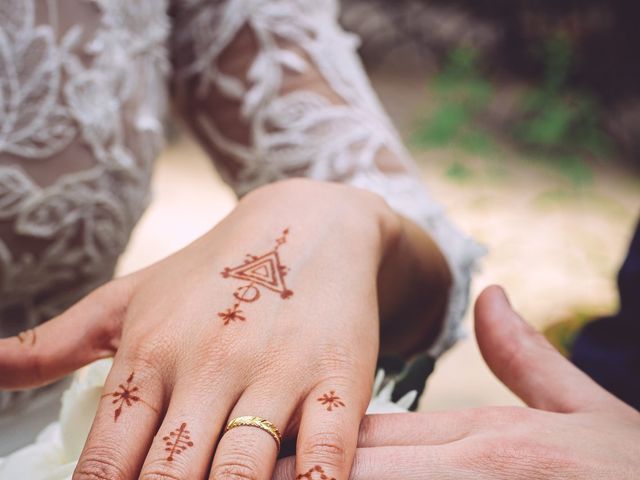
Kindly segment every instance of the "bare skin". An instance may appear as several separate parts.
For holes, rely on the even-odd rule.
[[[605,479],[636,480],[640,471],[640,413],[609,394],[567,361],[538,333],[525,323],[512,309],[500,287],[490,287],[482,293],[476,304],[476,334],[481,351],[488,365],[500,380],[523,399],[530,408],[510,407],[493,407],[451,412],[374,415],[365,418],[361,426],[355,462],[349,478],[353,480],[385,480],[392,478],[415,480],[434,478],[445,480],[588,480]],[[280,460],[274,480],[292,480],[296,477],[292,459]]]
[[[328,478],[347,478],[356,449],[359,425],[369,401],[379,342],[380,319],[407,331],[394,339],[394,350],[413,351],[438,333],[450,280],[446,263],[430,238],[422,230],[397,215],[376,195],[351,187],[305,180],[291,180],[260,188],[243,198],[235,210],[211,231],[181,251],[148,268],[104,286],[61,315],[37,328],[37,343],[27,346],[15,338],[0,340],[0,387],[16,389],[45,384],[95,359],[116,355],[93,426],[73,477],[74,480],[174,479],[271,479],[278,452],[273,438],[259,428],[235,428],[219,438],[228,419],[251,414],[271,421],[287,439],[297,436],[296,476],[320,473]],[[417,309],[394,316],[394,304],[414,304]],[[378,295],[378,290],[399,291],[403,298]]]

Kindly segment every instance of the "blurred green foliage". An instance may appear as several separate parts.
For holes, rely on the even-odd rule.
[[[596,100],[586,92],[577,91],[566,87],[572,64],[572,51],[570,42],[561,36],[556,36],[545,41],[540,50],[540,55],[545,66],[545,72],[541,84],[532,86],[523,93],[521,104],[522,119],[514,124],[513,135],[525,145],[544,150],[551,154],[556,153],[572,152],[595,156],[603,156],[611,153],[611,145],[607,137],[600,128],[601,112]],[[562,156],[556,159],[562,161]]]
[[[474,50],[466,48],[460,48],[453,51],[443,69],[433,80],[430,87],[436,100],[435,111],[427,118],[423,119],[414,137],[414,142],[417,146],[426,148],[458,146],[472,153],[490,153],[496,148],[492,136],[478,126],[477,118],[488,106],[494,96],[493,85],[479,73],[477,56]]]
[[[529,158],[547,162],[577,185],[589,183],[593,175],[586,159],[595,157],[602,158],[612,153],[611,143],[600,127],[601,113],[596,99],[587,93],[568,87],[568,79],[573,61],[571,44],[561,36],[549,39],[540,47],[539,54],[544,67],[542,80],[521,90],[516,102],[517,110],[510,113],[511,125],[499,133],[501,138],[516,146]],[[497,88],[487,76],[482,73],[478,56],[472,48],[458,48],[452,52],[444,67],[435,77],[430,85],[435,102],[434,111],[420,122],[413,138],[413,143],[421,148],[456,147],[472,154],[497,156],[500,152],[497,132],[485,126],[488,110],[495,97]],[[457,162],[449,170],[448,174],[455,179],[468,178],[470,173]]]

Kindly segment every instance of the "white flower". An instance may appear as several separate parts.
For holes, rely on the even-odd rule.
[[[59,420],[45,428],[40,434],[34,444],[27,446],[0,460],[0,480],[15,480],[19,479],[40,480],[70,480],[86,439],[96,412],[105,380],[111,366],[111,360],[100,360],[77,372],[71,386],[63,395]]]
[[[395,387],[395,381],[391,380],[382,388],[384,382],[385,374],[384,370],[379,370],[376,376],[373,389],[373,397],[369,405],[366,414],[397,413],[407,412],[417,397],[417,391],[413,390],[406,394],[396,402],[392,402],[392,394]]]

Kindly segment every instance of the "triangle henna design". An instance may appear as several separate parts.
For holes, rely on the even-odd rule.
[[[289,230],[287,227],[276,240],[274,248],[270,251],[260,256],[252,255],[247,255],[247,259],[240,265],[233,267],[227,267],[220,273],[223,278],[231,278],[247,282],[238,287],[232,295],[238,302],[251,303],[257,301],[261,296],[261,287],[279,294],[282,299],[288,299],[293,295],[293,291],[288,288],[285,281],[285,277],[289,270],[281,261],[278,251],[280,247],[286,243]],[[244,321],[245,317],[239,309],[239,303],[235,303],[232,307],[217,313],[225,325],[237,320]]]
[[[262,256],[254,258],[237,267],[231,268],[227,268],[221,273],[224,278],[234,278],[247,281],[254,286],[258,285],[269,289],[280,294],[283,299],[290,297],[294,293],[287,288],[284,278],[288,269],[282,265],[277,251],[274,250]]]

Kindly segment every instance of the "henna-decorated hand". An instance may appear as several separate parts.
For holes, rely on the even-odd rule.
[[[385,480],[393,478],[416,480],[431,478],[446,480],[569,480],[605,479],[628,480],[638,479],[640,472],[640,414],[605,391],[566,360],[539,334],[527,325],[511,308],[501,289],[491,287],[482,294],[476,303],[476,334],[482,354],[494,373],[532,408],[510,407],[493,407],[454,412],[377,415],[366,417],[362,423],[355,462],[350,478],[354,480]],[[295,478],[292,458],[280,460],[274,480],[291,480]],[[318,475],[309,477],[315,480],[322,478]]]
[[[276,441],[260,428],[236,427],[219,438],[228,419],[249,415],[268,419],[288,438],[298,435],[296,473],[302,478],[318,465],[329,478],[346,479],[355,453],[359,424],[369,401],[378,348],[378,315],[377,274],[388,246],[396,241],[400,230],[398,218],[377,196],[351,187],[297,180],[266,186],[245,197],[225,220],[196,242],[164,260],[130,276],[109,283],[31,334],[0,341],[0,387],[22,388],[45,384],[101,357],[116,355],[93,426],[74,474],[74,480],[167,479],[270,479],[276,462]]]

